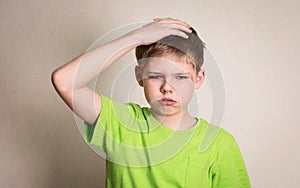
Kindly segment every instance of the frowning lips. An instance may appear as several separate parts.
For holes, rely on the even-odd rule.
[[[177,103],[176,101],[170,98],[161,98],[163,99],[159,100],[159,103],[166,106],[171,106]]]

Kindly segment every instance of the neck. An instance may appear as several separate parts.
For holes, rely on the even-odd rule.
[[[192,127],[197,123],[197,119],[193,117],[187,112],[181,112],[183,113],[168,115],[164,115],[153,113],[152,114],[155,119],[165,126],[166,126],[175,131],[176,130],[178,131],[187,130]]]

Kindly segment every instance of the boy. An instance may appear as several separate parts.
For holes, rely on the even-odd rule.
[[[188,105],[191,100],[194,90],[199,88],[204,81],[205,73],[201,67],[203,63],[203,52],[204,44],[190,25],[180,20],[169,18],[158,19],[117,39],[107,43],[79,56],[73,60],[54,71],[52,75],[52,81],[58,93],[70,108],[85,121],[85,138],[87,142],[93,144],[106,153],[106,187],[160,187],[164,188],[173,187],[250,187],[248,176],[241,154],[233,137],[225,131],[209,124],[205,120],[192,117],[188,110]],[[139,86],[143,87],[146,100],[150,104],[150,108],[142,108],[135,103],[121,104],[106,97],[99,95],[85,86],[90,80],[113,63],[123,55],[136,47],[136,55],[139,65],[134,69]],[[208,134],[214,135],[210,142],[205,139]],[[207,146],[205,150],[200,149],[203,144]]]

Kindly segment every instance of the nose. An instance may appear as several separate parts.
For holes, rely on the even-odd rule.
[[[165,93],[163,94],[168,93],[172,93],[173,92],[173,88],[169,81],[165,80],[164,80],[162,84],[160,89],[162,93]]]

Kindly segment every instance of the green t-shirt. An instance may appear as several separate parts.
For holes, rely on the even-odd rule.
[[[161,124],[152,117],[148,108],[141,108],[139,105],[131,103],[126,105],[115,102],[102,95],[102,106],[100,115],[94,125],[89,125],[85,122],[85,140],[94,145],[106,153],[106,186],[109,188],[157,188],[182,188],[180,187],[192,188],[197,187],[202,188],[215,187],[226,188],[228,187],[233,188],[237,187],[246,188],[251,187],[243,159],[236,142],[232,136],[224,130],[218,127],[212,125],[203,119],[199,119],[196,125],[190,129],[185,131],[175,131]]]

